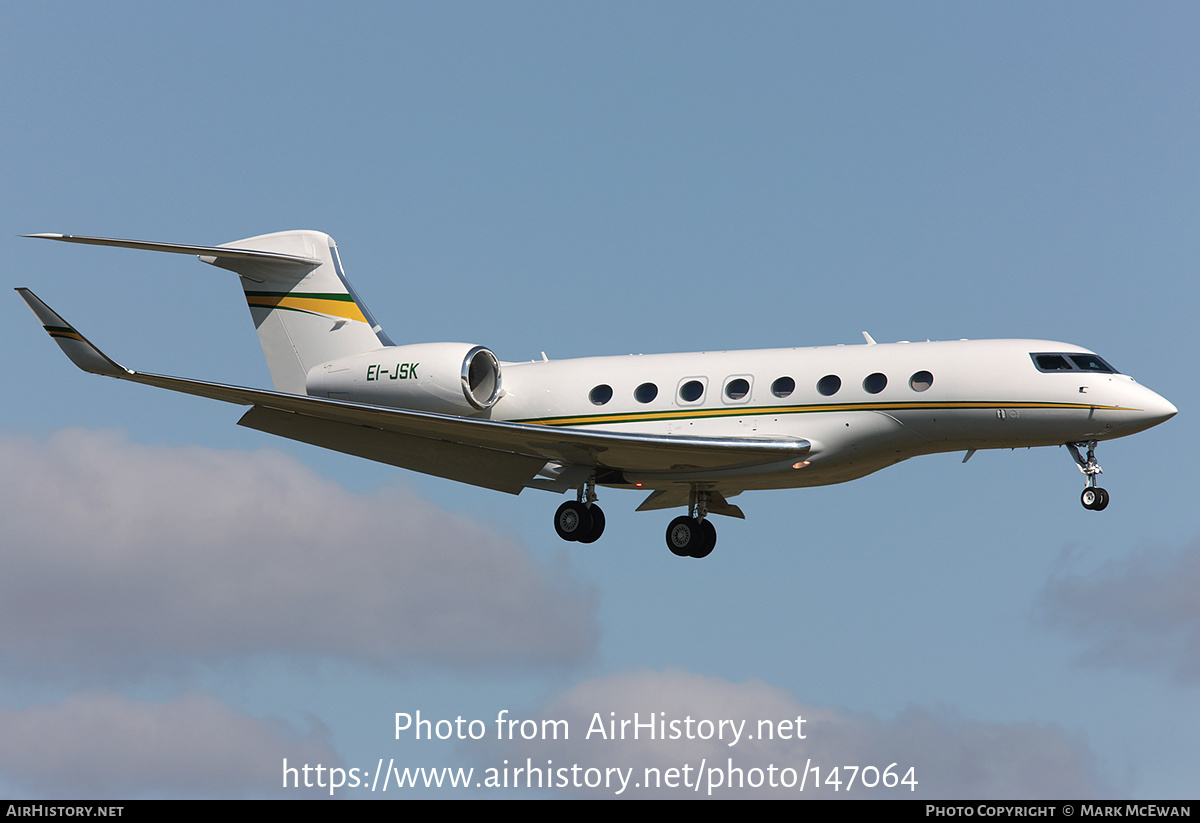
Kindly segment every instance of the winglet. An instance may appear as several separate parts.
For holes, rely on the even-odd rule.
[[[125,377],[134,373],[118,364],[105,355],[27,288],[17,288],[16,290],[31,309],[46,330],[72,362],[81,369],[87,372],[116,377]]]

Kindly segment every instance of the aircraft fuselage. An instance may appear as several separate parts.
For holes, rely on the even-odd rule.
[[[1031,447],[1104,440],[1140,432],[1176,413],[1172,405],[1128,376],[1108,370],[1081,370],[1068,358],[1064,369],[1040,370],[1034,355],[1093,355],[1079,346],[1044,340],[964,340],[954,341],[598,357],[503,364],[503,394],[485,416],[508,421],[658,434],[722,437],[796,437],[813,443],[806,465],[797,470],[790,464],[751,474],[731,474],[740,489],[811,486],[846,481],[920,454],[975,449]],[[647,489],[687,480],[678,472],[670,478],[640,478]]]

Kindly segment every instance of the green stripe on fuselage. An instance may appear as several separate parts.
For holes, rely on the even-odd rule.
[[[1066,403],[979,401],[925,402],[861,403],[727,408],[685,409],[670,411],[627,412],[602,415],[586,415],[520,419],[512,422],[553,426],[575,426],[635,422],[653,422],[686,419],[711,419],[731,417],[802,414],[859,411],[952,410],[973,409],[1033,409],[1078,410],[1096,409],[1111,410],[1128,410],[1121,407]]]

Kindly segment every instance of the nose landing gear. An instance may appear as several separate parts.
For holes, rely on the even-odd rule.
[[[1081,503],[1087,510],[1100,511],[1107,507],[1110,497],[1106,490],[1096,485],[1096,477],[1102,470],[1095,458],[1095,449],[1098,441],[1091,441],[1086,444],[1087,448],[1086,459],[1081,455],[1079,449],[1082,443],[1070,443],[1066,444],[1070,451],[1081,472],[1086,476],[1086,485],[1081,495]]]

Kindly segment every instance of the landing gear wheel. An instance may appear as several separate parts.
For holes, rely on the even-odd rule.
[[[1082,504],[1087,510],[1100,511],[1107,507],[1109,500],[1107,491],[1096,486],[1096,476],[1103,472],[1095,457],[1096,441],[1090,441],[1086,443],[1087,449],[1085,458],[1078,449],[1085,443],[1070,443],[1066,444],[1080,470],[1087,479],[1087,484],[1081,495]]]
[[[1081,501],[1084,507],[1090,510],[1097,511],[1105,510],[1109,502],[1109,494],[1105,489],[1097,487],[1090,487],[1085,488],[1081,496]]]
[[[569,541],[578,541],[590,534],[592,527],[592,517],[587,506],[577,501],[569,501],[562,504],[556,512],[554,521],[555,529],[560,538]]]
[[[700,545],[693,551],[691,556],[695,558],[702,558],[708,556],[714,549],[717,537],[715,528],[708,519],[701,521],[702,541]]]
[[[603,533],[605,526],[605,516],[599,505],[593,504],[587,509],[591,519],[591,528],[585,533],[576,538],[579,543],[589,544],[595,542]]]
[[[682,557],[692,556],[693,551],[702,543],[702,528],[700,522],[687,515],[675,518],[669,525],[666,534],[666,540],[669,550],[677,556]]]
[[[689,516],[680,516],[671,521],[666,534],[667,545],[671,552],[677,556],[684,557],[702,558],[711,554],[716,542],[716,529],[707,519],[702,521]]]

